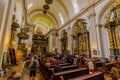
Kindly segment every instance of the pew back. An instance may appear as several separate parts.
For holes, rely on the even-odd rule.
[[[104,80],[104,73],[100,72],[96,72],[92,74],[89,74],[78,77],[70,79],[68,80]]]
[[[64,66],[71,65],[70,63],[63,63],[65,64],[60,64],[60,66]],[[50,65],[49,68],[53,68],[57,65]]]
[[[93,62],[94,64],[95,70],[98,70],[98,68],[103,68],[103,63],[99,61],[97,62]]]
[[[115,67],[115,64],[119,62],[111,62],[109,63],[104,63],[104,68],[106,73],[107,73],[111,71],[112,67]]]
[[[53,79],[51,80],[59,80],[61,75],[64,79],[64,80],[68,80],[68,79],[80,76],[87,74],[89,74],[88,68],[80,68],[78,69],[77,69],[65,71],[60,72],[56,73],[53,74]]]

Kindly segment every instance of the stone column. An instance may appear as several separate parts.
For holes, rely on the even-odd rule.
[[[89,13],[88,18],[89,22],[88,27],[89,25],[90,38],[91,52],[91,56],[94,57],[98,57],[98,49],[99,51],[98,46],[98,41],[97,36],[99,35],[97,35],[96,22],[95,16],[96,14],[94,10],[90,10]],[[97,54],[95,56],[94,51],[97,50]]]
[[[56,47],[57,49],[57,45],[56,40],[57,42],[56,35],[56,31],[54,31],[56,30],[52,31],[52,42],[51,40],[52,44],[52,52],[55,52]]]
[[[10,37],[10,30],[11,26],[12,18],[14,7],[14,0],[10,0],[7,2],[6,3],[5,7],[6,5],[5,9],[4,16],[1,27],[0,30],[1,28],[0,33],[0,67],[2,65],[3,55],[2,53],[5,51],[7,51],[8,46],[9,42],[8,44]]]
[[[57,41],[57,48],[59,53],[61,53],[61,40],[59,39],[61,39],[60,35],[61,37],[60,32],[58,32]]]
[[[49,52],[52,52],[52,46],[53,42],[52,44],[52,37],[53,39],[52,34],[50,34],[49,41]]]
[[[104,42],[102,35],[103,37],[102,32],[102,28],[105,27],[101,24],[97,24],[96,27],[98,35],[97,33],[97,35],[99,48],[98,53],[99,51],[99,57],[105,57],[105,56],[104,53],[105,55],[104,49],[104,45],[103,40]]]
[[[109,42],[110,44],[109,39],[108,33],[106,28],[102,25],[101,30],[101,37],[102,37],[101,41],[103,44],[102,46],[101,44],[101,49],[103,53],[102,52],[103,56],[104,56],[108,58],[109,58],[110,52],[109,48],[110,46]]]
[[[70,27],[68,27],[67,30],[68,36],[67,34],[68,38],[68,47],[67,47],[70,52],[71,52],[70,45],[71,47],[70,40]]]

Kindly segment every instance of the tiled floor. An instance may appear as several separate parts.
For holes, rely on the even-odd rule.
[[[39,71],[36,76],[35,79],[36,80],[44,80],[43,76],[40,71]],[[29,80],[29,70],[27,69],[25,72],[25,76],[24,74],[23,80]],[[0,77],[0,80],[7,80],[6,77]]]

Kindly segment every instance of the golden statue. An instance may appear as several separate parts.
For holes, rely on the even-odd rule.
[[[13,17],[13,22],[16,22],[17,24],[18,20],[14,14]]]
[[[106,14],[105,21],[106,19],[105,23],[108,23],[110,20],[110,14]]]
[[[119,5],[120,5],[120,0],[116,0],[116,4]]]
[[[77,28],[78,32],[81,31],[81,24],[80,20],[77,20]]]

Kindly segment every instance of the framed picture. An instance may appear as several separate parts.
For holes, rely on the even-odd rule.
[[[93,54],[96,55],[97,55],[97,50],[93,50]]]

